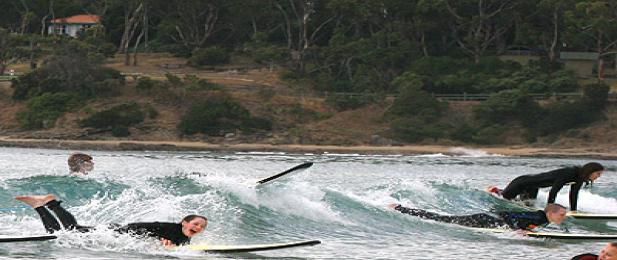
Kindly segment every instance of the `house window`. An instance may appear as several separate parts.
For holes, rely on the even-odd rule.
[[[61,35],[66,34],[66,26],[64,25],[54,25],[54,34]]]

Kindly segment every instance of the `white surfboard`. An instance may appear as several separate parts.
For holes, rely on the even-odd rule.
[[[579,234],[573,233],[551,232],[527,232],[526,236],[537,238],[565,239],[574,240],[613,240],[617,239],[617,234],[600,234],[578,233]],[[470,229],[486,232],[496,233],[517,232],[509,229],[489,228],[472,228]]]
[[[617,220],[617,214],[613,213],[599,213],[579,212],[568,212],[566,215],[577,219],[594,220]],[[488,193],[497,198],[513,203],[530,210],[542,210],[537,208],[532,208],[525,204],[524,201],[516,200],[508,200],[504,199],[501,195],[496,193],[483,190],[483,191]]]
[[[322,242],[318,240],[310,240],[308,241],[302,241],[286,243],[263,244],[243,245],[211,245],[205,244],[189,245],[188,248],[192,250],[198,250],[207,252],[220,253],[231,253],[246,252],[261,251],[288,248],[304,246],[311,246],[316,245]]]
[[[617,214],[611,213],[597,213],[577,212],[568,212],[567,215],[574,218],[579,219],[586,219],[605,220],[617,220]]]

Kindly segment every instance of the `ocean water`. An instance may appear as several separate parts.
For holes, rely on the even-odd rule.
[[[489,185],[504,186],[517,175],[543,172],[561,167],[598,161],[609,169],[592,187],[580,190],[579,211],[617,213],[616,160],[508,157],[460,148],[455,151],[459,156],[438,154],[416,155],[304,154],[239,152],[130,152],[100,151],[92,152],[96,167],[88,176],[69,176],[66,161],[71,151],[11,148],[0,148],[0,237],[44,234],[44,229],[36,213],[12,197],[24,194],[56,194],[66,208],[74,214],[80,224],[102,227],[91,233],[60,232],[57,240],[38,242],[0,243],[0,258],[7,259],[237,259],[264,258],[337,259],[569,259],[575,255],[588,252],[597,253],[607,242],[589,241],[566,241],[529,238],[512,233],[498,234],[486,233],[455,225],[435,222],[401,214],[386,207],[391,202],[447,214],[469,214],[517,208],[516,204],[499,200],[480,190]],[[192,239],[192,243],[235,245],[272,243],[319,239],[320,245],[272,251],[235,254],[209,254],[184,248],[168,249],[153,240],[145,240],[117,234],[104,228],[110,223],[126,224],[131,222],[154,221],[177,222],[187,214],[201,214],[210,218],[206,231]],[[561,226],[550,227],[554,229],[566,228],[572,232],[617,234],[617,222],[603,221],[580,221],[569,219]],[[258,187],[254,182],[308,161],[315,163],[312,167]],[[566,206],[568,187],[564,187],[556,200]],[[549,190],[541,190],[535,206],[542,207]]]

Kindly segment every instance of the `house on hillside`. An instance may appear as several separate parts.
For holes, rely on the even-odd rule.
[[[562,51],[560,54],[560,61],[564,64],[565,68],[576,72],[579,76],[584,77],[592,77],[597,74],[597,68],[598,60],[599,56],[597,52],[583,52]]]
[[[52,19],[48,28],[48,34],[63,35],[67,35],[72,37],[76,37],[78,32],[85,29],[89,28],[99,23],[100,17],[96,15],[85,14],[81,14],[63,18]]]

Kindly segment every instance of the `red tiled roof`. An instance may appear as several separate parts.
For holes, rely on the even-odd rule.
[[[78,15],[75,15],[70,17],[60,18],[55,19],[51,20],[51,23],[55,23],[74,24],[92,24],[97,23],[100,21],[100,17],[96,15],[82,14]]]

